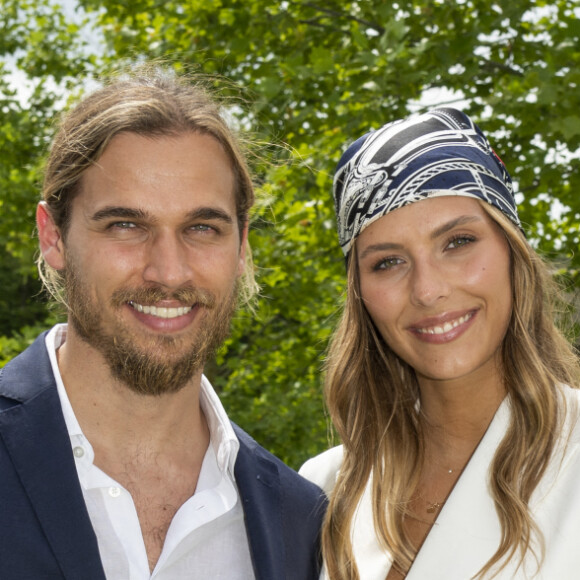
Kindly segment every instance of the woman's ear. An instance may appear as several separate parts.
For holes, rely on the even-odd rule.
[[[65,258],[64,245],[61,232],[54,222],[46,202],[42,201],[37,205],[36,219],[40,249],[46,263],[55,270],[63,270],[65,267]]]

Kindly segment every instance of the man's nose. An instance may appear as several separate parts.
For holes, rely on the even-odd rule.
[[[193,271],[191,267],[191,257],[185,242],[176,235],[171,233],[164,232],[156,234],[155,238],[151,241],[147,253],[144,280],[170,288],[177,288],[193,281]]]

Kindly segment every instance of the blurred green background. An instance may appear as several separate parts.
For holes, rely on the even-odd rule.
[[[260,442],[294,467],[329,445],[329,429],[322,396],[322,367],[325,350],[344,296],[344,265],[335,234],[331,190],[333,168],[346,145],[369,129],[436,104],[455,105],[472,115],[488,136],[514,177],[523,220],[532,243],[552,262],[574,300],[578,286],[580,201],[580,0],[538,1],[524,0],[336,1],[198,0],[68,1],[63,5],[47,0],[0,0],[0,365],[4,364],[59,318],[44,305],[35,269],[34,210],[39,197],[43,158],[47,151],[58,113],[96,85],[101,74],[147,59],[161,59],[179,71],[220,76],[212,83],[225,100],[232,121],[254,144],[251,160],[261,198],[254,212],[251,239],[262,294],[256,312],[241,311],[236,318],[231,338],[207,371],[232,418]]]

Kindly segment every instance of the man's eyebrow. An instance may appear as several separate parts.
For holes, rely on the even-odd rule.
[[[96,221],[100,221],[112,218],[135,219],[143,219],[147,217],[147,213],[142,210],[120,206],[108,206],[96,212],[91,216],[91,220]]]
[[[203,208],[198,208],[186,214],[186,221],[205,220],[211,221],[215,220],[222,221],[228,224],[233,224],[233,219],[231,215],[225,211],[218,208],[208,207],[201,207]]]
[[[113,218],[143,220],[150,219],[149,214],[143,210],[139,209],[120,206],[108,206],[97,211],[91,216],[91,220],[96,221],[101,221]],[[218,208],[206,207],[202,207],[191,211],[184,216],[184,221],[206,220],[210,221],[217,220],[229,224],[233,224],[233,218],[225,211]]]
[[[481,217],[476,215],[465,215],[459,217],[444,224],[436,229],[430,234],[430,238],[434,239],[444,234],[458,226],[468,224],[474,222],[481,221]]]

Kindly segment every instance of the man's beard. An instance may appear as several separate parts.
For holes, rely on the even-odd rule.
[[[139,346],[136,339],[146,336],[145,331],[142,336],[133,338],[132,333],[120,321],[111,334],[104,329],[99,306],[92,301],[89,290],[82,280],[74,265],[68,262],[65,274],[65,287],[70,323],[80,337],[103,355],[113,376],[135,392],[144,395],[159,395],[176,392],[183,388],[196,372],[202,370],[205,363],[214,354],[228,336],[237,300],[237,281],[232,284],[231,292],[219,304],[209,291],[190,287],[181,288],[169,294],[159,287],[148,287],[136,289],[122,289],[113,293],[110,303],[113,311],[123,308],[130,301],[144,305],[152,305],[164,299],[178,300],[184,307],[197,304],[200,310],[196,316],[203,317],[195,338],[164,335],[151,336],[146,346]]]

